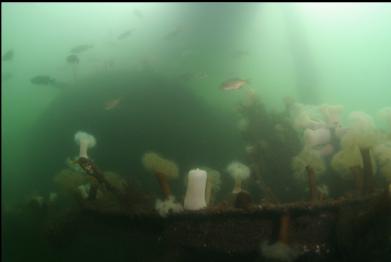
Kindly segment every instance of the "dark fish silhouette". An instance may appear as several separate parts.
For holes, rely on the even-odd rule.
[[[237,50],[232,53],[233,58],[238,58],[247,57],[249,56],[249,52],[245,50]]]
[[[165,40],[170,40],[177,37],[182,31],[183,30],[179,27],[176,28],[176,29],[166,34],[164,37]]]
[[[74,54],[78,54],[86,51],[94,47],[92,46],[94,45],[83,44],[85,45],[80,45],[76,46],[69,51]]]
[[[178,80],[183,81],[198,80],[202,80],[208,78],[209,76],[206,72],[200,71],[199,72],[191,73],[185,73],[181,74],[178,76]]]
[[[131,35],[134,30],[135,29],[130,29],[132,30],[128,30],[118,36],[118,40],[122,40],[127,38]]]
[[[39,85],[52,85],[56,83],[56,81],[55,79],[50,77],[51,76],[43,75],[39,75],[30,79],[30,81],[32,84]]]
[[[79,64],[80,61],[77,55],[73,54],[71,55],[69,55],[66,60],[68,63],[73,64]]]
[[[53,86],[54,87],[63,88],[68,86],[66,83],[60,82],[53,78],[47,75],[38,75],[30,79],[30,82],[35,85]]]
[[[139,17],[137,18],[142,19],[144,17],[143,13],[139,10],[138,9],[134,9],[133,12],[134,16]]]
[[[9,81],[12,77],[12,74],[10,73],[5,73],[3,74],[2,72],[1,77],[1,82],[5,82]]]
[[[180,74],[178,77],[178,80],[181,81],[186,81],[186,82],[191,80],[192,78],[193,80],[194,75],[191,73],[187,72],[187,73]]]
[[[13,59],[14,55],[14,53],[12,49],[8,51],[2,56],[2,61],[11,61]]]

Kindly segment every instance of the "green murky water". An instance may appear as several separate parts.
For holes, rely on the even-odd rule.
[[[77,206],[69,195],[81,193],[79,186],[86,183],[86,176],[72,160],[79,157],[80,141],[73,136],[80,130],[94,136],[94,146],[88,149],[88,156],[105,174],[107,180],[116,185],[127,184],[137,192],[129,209],[155,211],[155,200],[163,198],[162,186],[153,174],[160,168],[176,173],[168,180],[177,205],[182,208],[188,187],[188,171],[195,168],[212,168],[220,173],[213,178],[214,188],[209,206],[232,202],[235,179],[243,180],[242,189],[249,192],[255,205],[275,200],[281,203],[307,201],[313,189],[318,202],[365,194],[369,191],[384,191],[391,180],[391,48],[391,5],[384,3],[367,4],[307,3],[288,4],[268,3],[104,3],[86,4],[2,3],[2,206],[4,250],[2,257],[7,261],[25,261],[27,257],[50,261],[64,261],[94,258],[99,261],[133,259],[137,261],[156,261],[156,257],[142,253],[152,248],[166,259],[179,259],[177,254],[164,253],[165,247],[146,238],[135,244],[134,253],[130,252],[126,234],[118,235],[115,242],[106,245],[117,255],[99,250],[116,237],[109,231],[92,236],[87,233],[67,246],[61,242],[54,248],[41,233],[47,231],[42,206],[55,205],[57,209],[50,211],[50,221],[58,221],[53,217]],[[389,261],[386,255],[391,249],[389,231],[383,236],[367,233],[368,243],[347,248],[373,248],[373,241],[382,241],[372,255],[379,261]],[[142,162],[144,154],[152,151],[172,162],[173,167],[156,159],[152,167]],[[349,261],[354,256],[340,257],[341,241],[333,242],[333,257],[328,260],[322,256],[315,258],[330,261]],[[227,168],[232,161],[239,161],[249,168],[249,178],[235,168]],[[279,259],[300,260],[296,253],[278,249]],[[243,259],[262,261],[267,253],[258,242],[259,252]],[[308,186],[308,166],[315,171],[316,185]],[[389,217],[381,212],[380,220],[390,229]],[[358,167],[364,175],[362,184],[352,167]],[[62,235],[50,234],[53,239],[67,241]],[[215,257],[199,256],[206,261],[217,261]],[[364,158],[363,149],[369,149],[369,160]],[[379,232],[370,226],[366,232]],[[117,206],[109,201],[107,206]]]

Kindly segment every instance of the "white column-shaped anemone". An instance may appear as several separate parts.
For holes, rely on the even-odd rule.
[[[235,161],[229,164],[227,168],[227,172],[233,177],[235,181],[235,185],[233,190],[232,193],[238,193],[242,191],[242,181],[248,179],[248,178],[250,175],[250,169],[245,165],[239,162]]]
[[[89,158],[88,157],[87,153],[88,149],[88,148],[94,147],[96,145],[96,141],[95,137],[87,133],[82,131],[78,131],[75,135],[75,141],[79,146],[80,144],[80,153],[79,157]]]
[[[188,210],[197,210],[206,207],[205,194],[207,178],[207,172],[203,170],[199,169],[194,169],[189,171],[188,176],[187,190],[184,201],[184,208]]]

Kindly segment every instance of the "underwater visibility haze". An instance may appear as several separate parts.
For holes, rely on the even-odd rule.
[[[391,4],[385,3],[1,3],[2,180],[3,260],[11,261],[208,261],[391,261]]]

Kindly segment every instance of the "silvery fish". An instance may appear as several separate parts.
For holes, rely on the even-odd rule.
[[[6,52],[2,57],[2,61],[11,61],[13,59],[14,55],[14,54],[13,50],[10,50]]]
[[[248,84],[248,80],[238,79],[231,79],[224,82],[220,85],[220,88],[224,90],[236,90],[241,88],[245,85]]]
[[[84,52],[94,47],[91,45],[85,44],[83,45],[76,46],[70,50],[70,52],[76,54]]]
[[[128,30],[118,36],[118,40],[122,40],[127,38],[131,35],[134,30],[135,29],[130,29],[132,30]]]
[[[115,108],[120,104],[121,100],[121,98],[115,98],[117,99],[112,99],[108,101],[105,102],[104,109],[108,111],[109,110],[111,110]]]

